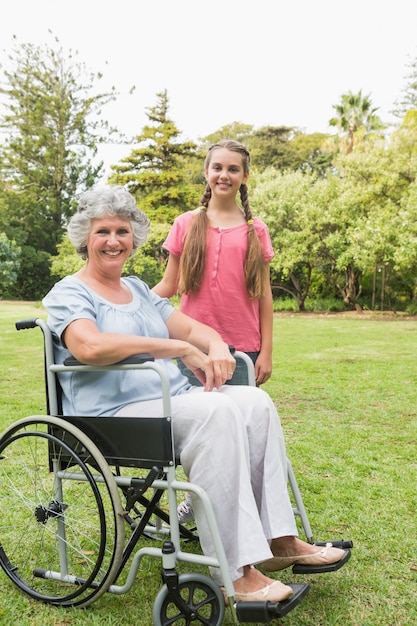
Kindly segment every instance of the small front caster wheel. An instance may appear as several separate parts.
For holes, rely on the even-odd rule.
[[[170,594],[166,584],[162,587],[155,600],[153,611],[153,626],[196,626],[200,624],[206,626],[222,626],[225,609],[224,598],[218,585],[206,576],[198,574],[183,574],[178,577],[178,591],[189,612],[179,608]]]

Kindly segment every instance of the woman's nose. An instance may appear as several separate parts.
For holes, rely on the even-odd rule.
[[[114,232],[110,232],[108,236],[108,244],[112,245],[116,245],[118,242],[117,234]]]

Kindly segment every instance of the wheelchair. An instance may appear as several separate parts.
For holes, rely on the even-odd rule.
[[[52,337],[47,325],[41,318],[16,321],[17,330],[41,327],[43,335],[47,414],[26,417],[10,425],[0,437],[0,565],[11,581],[23,592],[35,599],[56,606],[85,608],[107,593],[124,594],[131,589],[143,557],[160,558],[162,586],[153,604],[153,625],[158,626],[198,624],[209,626],[219,626],[223,623],[226,609],[224,597],[219,587],[209,576],[198,573],[177,573],[179,562],[220,569],[233,623],[268,623],[289,613],[308,592],[309,584],[289,583],[295,594],[284,602],[236,602],[221,539],[209,498],[198,485],[177,479],[177,462],[173,447],[169,382],[162,367],[148,355],[140,355],[110,366],[88,366],[70,358],[63,364],[55,364]],[[58,372],[105,370],[109,369],[152,369],[159,375],[162,389],[162,417],[135,418],[64,416],[62,412]],[[177,514],[177,491],[188,491],[201,500],[214,545],[216,558],[182,549],[184,542],[189,546],[199,538],[196,531],[179,524]],[[288,476],[295,503],[294,514],[300,517],[307,540],[313,544],[312,532],[292,467],[288,461]],[[341,562],[329,566],[326,571],[335,571],[349,559],[352,542],[342,540],[331,543],[346,550]],[[254,385],[253,366],[247,354],[236,352],[236,358],[248,359],[249,383]],[[293,566],[293,573],[304,573],[303,566]]]

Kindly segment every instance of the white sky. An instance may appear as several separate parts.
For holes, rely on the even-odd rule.
[[[116,3],[105,0],[3,0],[0,27],[0,63],[4,63],[6,54],[14,45],[12,36],[16,34],[18,43],[54,44],[48,29],[57,37],[64,50],[78,51],[80,60],[92,71],[101,71],[105,78],[96,86],[99,92],[112,85],[121,93],[117,102],[106,106],[102,116],[129,135],[139,134],[148,120],[145,109],[156,104],[156,94],[167,88],[170,105],[170,116],[186,139],[196,140],[234,121],[259,126],[296,126],[307,132],[329,132],[328,121],[335,113],[331,105],[338,104],[343,93],[362,91],[365,96],[369,94],[382,120],[390,122],[389,114],[406,83],[410,61],[417,59],[417,0],[236,0],[122,0]],[[134,96],[127,95],[132,84],[136,86]]]

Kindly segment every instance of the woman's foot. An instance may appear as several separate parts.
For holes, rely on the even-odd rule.
[[[244,575],[233,583],[235,591],[234,596],[235,601],[270,602],[275,603],[283,601],[292,596],[294,592],[292,588],[276,580],[271,579],[264,575],[258,570],[247,565],[244,569]],[[229,602],[225,595],[226,604]],[[225,594],[224,588],[223,593]]]
[[[333,547],[329,543],[324,547],[318,546],[304,542],[295,537],[282,537],[271,541],[271,547],[274,557],[259,564],[261,568],[269,572],[282,570],[293,565],[324,566],[339,562],[345,556],[346,552],[341,549]]]

